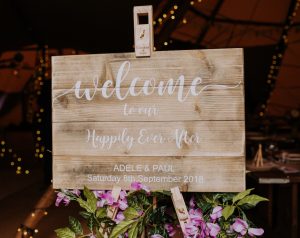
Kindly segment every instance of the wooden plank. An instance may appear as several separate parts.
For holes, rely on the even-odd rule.
[[[245,143],[244,134],[244,121],[204,121],[182,122],[167,122],[166,123],[158,122],[83,122],[53,123],[53,133],[56,139],[53,142],[53,155],[72,155],[101,156],[204,156],[240,156],[244,155],[244,147]]]
[[[53,71],[52,76],[53,80],[52,89],[69,89],[73,87],[77,80],[82,80],[82,87],[94,87],[93,81],[95,78],[99,79],[99,87],[107,79],[115,80],[120,67],[124,61],[130,62],[130,68],[127,75],[122,83],[123,87],[128,87],[133,79],[138,76],[142,79],[138,81],[137,86],[143,85],[144,80],[151,79],[166,81],[172,78],[176,81],[180,75],[184,75],[186,85],[190,85],[192,80],[196,77],[201,77],[204,85],[213,83],[222,84],[237,84],[243,81],[243,65],[241,61],[242,53],[241,49],[222,50],[201,50],[154,52],[151,58],[135,58],[134,53],[89,55],[71,56],[66,56],[52,57],[52,67]]]
[[[81,188],[85,185],[92,189],[111,189],[113,185],[117,184],[124,189],[130,189],[130,185],[133,180],[141,181],[146,185],[155,190],[168,190],[173,187],[183,185],[187,182],[188,191],[211,192],[217,191],[222,192],[237,192],[245,189],[245,182],[243,178],[245,177],[244,157],[228,157],[224,156],[220,157],[184,157],[180,156],[174,157],[153,157],[149,156],[135,157],[127,157],[73,156],[55,156],[53,171],[53,184],[54,188]],[[148,182],[156,178],[156,182]],[[159,182],[160,179],[165,182]],[[118,183],[117,177],[120,179]]]
[[[109,99],[105,99],[99,96],[95,97],[91,102],[83,99],[78,99],[72,94],[68,94],[60,97],[53,101],[53,122],[95,121],[183,121],[206,120],[244,120],[244,104],[243,95],[244,91],[242,85],[236,88],[223,90],[216,90],[212,89],[208,91],[204,91],[197,97],[188,97],[185,102],[179,103],[175,94],[171,95],[165,95],[161,96],[151,95],[147,97],[141,95],[134,97],[128,97],[121,103],[115,96]],[[63,94],[64,90],[53,90],[53,97],[55,98]],[[121,89],[122,95],[125,95],[127,89]],[[72,111],[72,117],[69,116]]]

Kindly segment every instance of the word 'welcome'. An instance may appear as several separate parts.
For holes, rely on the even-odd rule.
[[[77,99],[85,98],[87,100],[91,101],[96,95],[98,91],[103,98],[109,98],[115,95],[117,99],[122,101],[126,99],[129,95],[134,97],[141,95],[147,96],[151,95],[155,93],[159,96],[162,96],[166,93],[172,96],[177,90],[177,100],[180,102],[184,102],[189,95],[197,96],[203,91],[209,88],[218,89],[222,89],[235,88],[239,86],[241,82],[233,86],[224,85],[220,84],[208,84],[204,86],[199,87],[202,83],[202,77],[195,77],[189,86],[188,90],[184,92],[185,84],[185,75],[180,75],[176,81],[171,78],[165,82],[166,81],[158,81],[154,78],[144,80],[139,77],[135,77],[131,80],[130,85],[125,92],[121,92],[122,84],[126,78],[130,70],[130,61],[124,61],[121,65],[117,73],[115,86],[113,80],[106,80],[100,88],[99,84],[99,76],[95,76],[93,82],[93,89],[86,88],[82,91],[81,86],[82,81],[78,80],[72,88],[56,96],[54,100],[60,97],[69,93],[74,93]],[[138,87],[136,86],[139,81],[142,81],[143,87]]]

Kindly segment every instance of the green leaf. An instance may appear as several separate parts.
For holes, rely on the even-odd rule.
[[[91,192],[88,188],[84,186],[84,192],[83,190],[84,195],[87,199],[87,202],[89,206],[93,211],[94,212],[96,211],[97,207],[97,199],[93,192]]]
[[[251,195],[247,196],[240,200],[237,204],[239,206],[246,204],[253,206],[256,206],[259,202],[264,201],[268,201],[268,199],[262,197],[257,195]]]
[[[94,213],[96,209],[90,201],[90,203],[86,201],[85,201],[81,198],[77,198],[77,201],[81,207],[85,209],[86,211],[90,213]]]
[[[64,228],[60,228],[55,230],[56,233],[59,238],[75,238],[75,234],[70,228],[66,227]]]
[[[244,191],[239,193],[235,196],[233,197],[232,202],[235,203],[235,202],[240,200],[244,198],[245,197],[250,194],[250,192],[254,189],[252,188],[253,189],[248,189]]]
[[[88,219],[87,224],[87,225],[90,231],[93,232],[94,222],[94,218],[92,216]]]
[[[128,238],[137,238],[138,234],[138,221],[135,222],[135,224],[134,222],[128,232]]]
[[[123,213],[125,217],[126,220],[131,220],[136,218],[140,216],[140,215],[137,210],[131,207],[128,207]]]
[[[100,219],[103,218],[105,218],[107,215],[106,209],[104,208],[99,208],[96,212],[96,217]]]
[[[104,238],[104,235],[98,230],[96,230],[96,238]]]
[[[230,205],[223,208],[225,209],[222,210],[222,214],[226,221],[234,212],[235,208],[235,206]]]
[[[93,214],[92,213],[84,211],[80,211],[79,213],[84,219],[88,220],[90,216],[91,217]]]
[[[134,222],[137,222],[134,220],[131,220],[127,221],[123,221],[121,222],[113,228],[112,232],[109,237],[110,238],[116,238],[121,234],[125,233],[130,227]]]
[[[80,222],[75,218],[71,216],[69,216],[69,223],[71,228],[73,232],[75,232],[76,235],[82,235],[83,233],[82,227]]]

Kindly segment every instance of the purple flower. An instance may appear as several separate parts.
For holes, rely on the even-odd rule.
[[[120,213],[119,211],[114,220],[116,223],[117,224],[124,220],[125,218],[124,214],[122,214],[124,213],[120,211]]]
[[[124,211],[128,206],[127,200],[125,197],[125,199],[118,201],[118,205],[119,209],[120,209]]]
[[[197,226],[196,226],[192,223],[186,223],[185,226],[185,237],[194,237],[198,234],[199,230]]]
[[[193,209],[194,209],[196,205],[194,196],[192,196],[189,202],[189,207]]]
[[[264,230],[261,228],[249,228],[248,230],[248,234],[252,237],[256,236],[260,236],[264,234]]]
[[[56,206],[60,206],[59,205],[62,201],[65,205],[66,207],[70,202],[70,198],[63,193],[61,192],[60,191],[57,195],[57,196],[55,204]]]
[[[81,193],[79,189],[74,189],[70,191],[70,192],[78,197],[79,197]]]
[[[96,198],[101,198],[102,194],[106,192],[103,191],[101,190],[94,190],[93,192]]]
[[[105,200],[105,204],[110,205],[108,206],[112,206],[114,203],[115,202],[116,202],[112,195],[112,192],[111,191],[107,191],[107,192],[100,195],[100,198],[103,200]]]
[[[200,225],[203,221],[203,215],[201,209],[197,208],[199,209],[190,209],[189,212],[191,223],[197,226],[201,226]]]
[[[104,206],[106,202],[105,200],[99,200],[101,201],[97,201],[97,207],[104,207]]]
[[[153,236],[152,234],[150,238],[164,238],[164,237],[158,234],[153,234]]]
[[[217,236],[221,229],[219,225],[214,223],[207,223],[206,226],[207,224],[208,231],[210,236],[214,238]]]
[[[121,190],[120,193],[119,198],[122,200],[126,198],[127,196],[127,192],[125,190]]]
[[[176,233],[176,231],[173,225],[169,223],[168,223],[164,225],[164,227],[167,232],[169,236],[169,237],[173,237]]]
[[[238,233],[244,236],[247,232],[248,226],[247,222],[239,218],[236,218],[234,223],[233,223],[231,227],[232,229],[233,230]]]
[[[261,228],[249,228],[249,226],[246,221],[242,220],[243,219],[236,218],[234,223],[232,224],[231,229],[232,230],[243,236],[248,232],[249,236],[253,237],[256,236],[260,236],[264,234],[264,230]]]
[[[218,206],[214,208],[211,215],[210,216],[210,217],[214,223],[216,220],[216,219],[220,218],[222,216],[222,212],[223,208],[220,206]]]
[[[132,182],[131,187],[133,189],[137,191],[139,190],[143,190],[147,192],[148,193],[150,193],[150,189],[146,186],[139,182]]]

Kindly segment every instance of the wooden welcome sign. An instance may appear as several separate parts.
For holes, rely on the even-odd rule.
[[[52,57],[53,142],[54,188],[80,188],[85,185],[92,189],[110,189],[116,184],[127,190],[133,181],[138,181],[155,189],[166,189],[187,184],[189,191],[233,191],[240,191],[245,189],[245,172],[244,168],[245,150],[243,60],[243,49],[218,49],[216,50],[200,50],[153,52],[150,58],[136,58],[134,53],[126,53]]]

